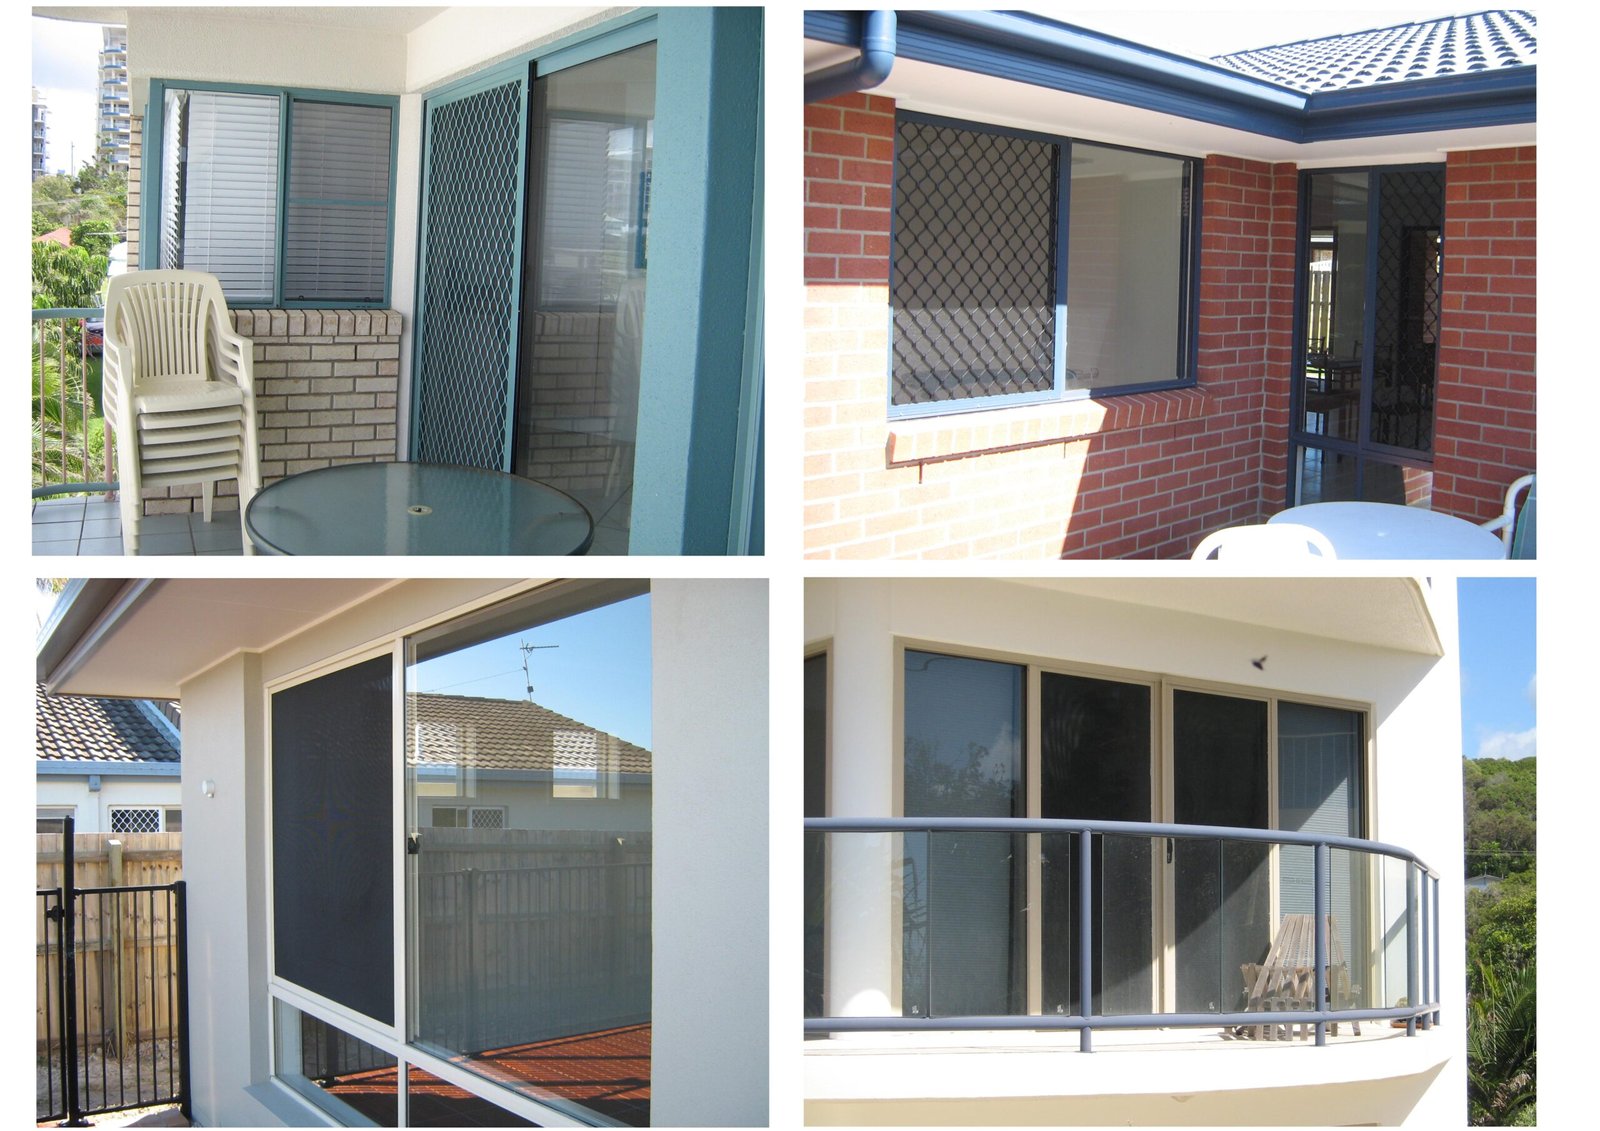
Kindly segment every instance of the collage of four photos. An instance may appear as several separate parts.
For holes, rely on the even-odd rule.
[[[1551,601],[1537,552],[1537,18],[1526,10],[991,11],[265,4],[32,9],[31,574],[33,588],[36,842],[35,973],[36,1122],[41,1126],[1530,1126],[1536,1123],[1536,608]]]

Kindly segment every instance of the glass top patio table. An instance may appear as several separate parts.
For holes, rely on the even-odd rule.
[[[1386,503],[1349,501],[1313,503],[1292,507],[1269,518],[1268,523],[1294,523],[1317,529],[1330,540],[1339,559],[1504,559],[1505,547],[1498,535],[1460,518],[1426,509]]]
[[[574,555],[588,551],[594,527],[587,509],[573,497],[547,484],[487,469],[428,463],[375,462],[333,466],[289,476],[259,491],[246,508],[245,525],[251,539],[266,553],[294,555]]]

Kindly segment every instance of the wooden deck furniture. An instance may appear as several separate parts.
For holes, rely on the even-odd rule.
[[[1264,963],[1241,963],[1247,1011],[1313,1010],[1315,993],[1314,917],[1309,914],[1286,914]],[[1325,996],[1332,1009],[1349,1007],[1360,989],[1351,984],[1348,962],[1332,915],[1327,922],[1328,962]],[[1299,1023],[1248,1025],[1234,1029],[1234,1035],[1259,1040],[1305,1039],[1314,1030],[1312,1022]],[[1338,1036],[1338,1022],[1330,1022],[1330,1032]],[[1360,1022],[1351,1022],[1356,1035],[1360,1035]]]

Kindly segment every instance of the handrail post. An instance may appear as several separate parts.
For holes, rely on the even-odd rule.
[[[1429,904],[1430,885],[1426,872],[1419,872],[1416,881],[1418,885],[1418,898],[1421,903],[1417,914],[1422,921],[1422,952],[1417,961],[1422,970],[1422,996],[1418,1001],[1418,1005],[1429,1005],[1438,989],[1438,972],[1433,963],[1434,949],[1429,943],[1434,935],[1435,922]],[[1423,1030],[1434,1028],[1434,1013],[1423,1013],[1421,1019]]]
[[[1313,973],[1314,1007],[1319,1014],[1332,1005],[1328,989],[1328,971],[1327,967],[1329,952],[1328,925],[1328,901],[1329,849],[1327,843],[1318,843],[1314,849],[1314,969]],[[1327,1023],[1319,1018],[1314,1025],[1315,1044],[1320,1047],[1326,1046]]]
[[[1440,950],[1438,943],[1438,878],[1435,874],[1434,881],[1434,1005],[1438,1005],[1443,999],[1443,993],[1439,991],[1443,984],[1440,974],[1442,966],[1438,965],[1438,954]],[[1438,1009],[1434,1009],[1434,1024],[1438,1025]]]
[[[1417,934],[1418,926],[1418,871],[1414,862],[1406,861],[1406,913],[1407,1001],[1413,1012],[1406,1020],[1406,1031],[1408,1036],[1416,1036],[1417,1016],[1415,1012],[1419,996],[1419,965],[1422,954]]]
[[[1079,877],[1080,887],[1079,954],[1080,1009],[1086,1023],[1080,1031],[1080,1052],[1092,1052],[1092,1030],[1088,1023],[1092,1013],[1092,902],[1091,898],[1093,874],[1092,865],[1092,834],[1087,829],[1079,833]]]
[[[68,1117],[64,1126],[86,1126],[87,1122],[82,1115],[78,1081],[78,1028],[76,948],[75,821],[71,815],[62,818],[63,829],[62,870],[63,915],[61,936],[64,1043],[65,1076],[64,1088]]]
[[[185,1119],[193,1122],[190,1041],[190,1009],[188,967],[186,881],[180,879],[174,882],[177,941],[178,1018],[179,1106]]]

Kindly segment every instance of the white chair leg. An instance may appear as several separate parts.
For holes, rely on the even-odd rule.
[[[209,480],[201,483],[203,519],[208,525],[212,520],[213,510],[214,482]]]

